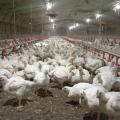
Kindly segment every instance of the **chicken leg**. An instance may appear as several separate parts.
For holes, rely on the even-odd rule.
[[[100,114],[101,113],[97,112],[97,120],[100,120]]]
[[[23,109],[22,101],[22,97],[18,97],[18,101],[19,103],[18,104],[17,111],[21,112]]]

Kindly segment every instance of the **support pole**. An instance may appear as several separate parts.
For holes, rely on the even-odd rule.
[[[32,21],[33,23],[32,19],[33,15],[32,16],[33,12],[32,14],[33,10],[32,9],[32,4],[31,2],[30,11],[30,24],[31,34],[32,36],[33,30]]]
[[[16,38],[16,19],[15,6],[15,0],[13,0],[13,18],[14,30],[14,38]]]

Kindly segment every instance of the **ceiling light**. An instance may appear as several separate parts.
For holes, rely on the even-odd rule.
[[[68,29],[71,30],[72,30],[70,26]]]
[[[73,30],[75,28],[74,24],[73,26],[71,26],[70,25],[69,30]]]
[[[79,27],[79,23],[77,23],[76,22],[75,27]]]
[[[71,26],[70,25],[69,30],[73,30],[74,28],[75,27]]]
[[[53,23],[52,26],[53,31],[54,30],[56,26],[57,25]]]
[[[55,20],[56,19],[51,18],[50,22],[53,23]]]
[[[49,17],[49,21],[52,23],[56,22],[55,21],[55,18],[51,17]]]
[[[119,0],[113,3],[113,10],[114,12],[119,14],[120,12],[120,0]]]
[[[100,19],[102,16],[102,14],[98,13],[96,13],[95,17],[97,18],[95,19]]]
[[[47,10],[53,9],[52,8],[53,5],[52,2],[47,2],[46,7]]]
[[[89,19],[88,17],[86,20],[87,23],[90,23],[91,21],[90,17]]]
[[[77,23],[73,24],[73,25],[69,27],[69,30],[72,30],[78,27],[79,27],[79,23]]]

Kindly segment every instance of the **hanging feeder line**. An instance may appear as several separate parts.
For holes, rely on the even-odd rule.
[[[77,45],[83,49],[86,50],[87,53],[87,51],[93,53],[95,56],[96,54],[98,58],[103,57],[101,59],[108,61],[106,62],[111,62],[115,65],[119,67],[120,67],[120,55],[115,54],[110,52],[106,50],[106,51],[101,49],[94,46],[94,47],[89,44],[81,42],[80,40],[73,38],[68,37],[64,37],[64,39],[71,43],[75,45]],[[106,55],[108,55],[108,60],[106,56]],[[113,59],[112,58],[116,59],[113,61],[112,62]],[[89,39],[87,37],[84,38],[87,39],[85,38]],[[93,37],[89,38],[91,40],[91,39]],[[82,37],[83,39],[83,36]]]

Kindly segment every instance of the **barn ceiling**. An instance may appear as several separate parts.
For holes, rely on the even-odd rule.
[[[95,16],[94,16],[97,11],[100,11],[103,15],[104,13],[104,17],[102,20],[103,23],[106,24],[116,25],[120,24],[120,17],[112,11],[112,3],[116,0],[53,0],[53,8],[48,12],[57,14],[56,20],[56,24],[59,26],[62,26],[67,27],[75,22],[85,24],[85,19],[89,17],[89,18],[93,19],[93,25],[98,24],[99,24],[98,21],[95,20]],[[50,24],[48,19],[46,7],[46,0],[5,0],[0,0],[0,21],[8,22],[13,23],[14,13],[15,11],[15,16],[16,24],[20,25],[29,26],[32,18],[32,24],[37,25],[46,25]],[[14,7],[13,5],[13,1],[14,1]],[[31,14],[31,10],[32,12],[32,17]]]

